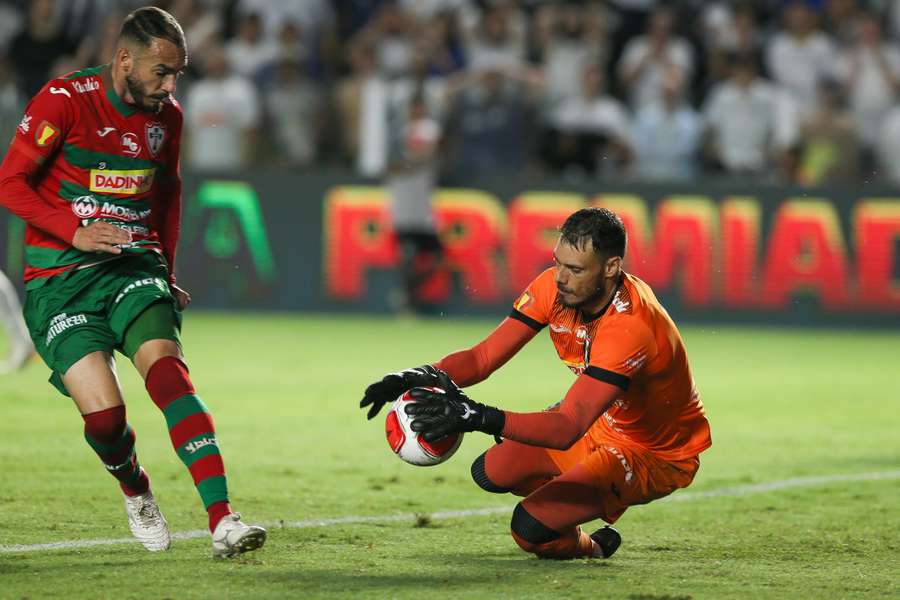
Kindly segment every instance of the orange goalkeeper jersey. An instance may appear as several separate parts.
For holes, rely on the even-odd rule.
[[[623,393],[590,429],[589,436],[597,442],[611,435],[637,444],[668,460],[681,460],[695,456],[711,445],[710,430],[701,401],[690,371],[683,341],[675,325],[648,285],[630,274],[624,274],[609,305],[593,318],[585,319],[580,310],[566,307],[558,302],[554,269],[550,268],[537,277],[515,303],[511,316],[538,330],[549,325],[551,338],[561,360],[577,375],[585,374],[621,388]]]

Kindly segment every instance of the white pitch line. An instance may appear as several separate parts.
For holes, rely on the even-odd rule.
[[[900,479],[900,470],[891,471],[836,475],[800,477],[765,483],[744,485],[697,492],[680,492],[655,502],[685,502],[717,497],[740,496],[835,483]],[[426,513],[405,513],[386,515],[356,516],[271,523],[265,525],[274,528],[302,529],[352,524],[414,521],[423,516],[435,520],[453,519],[475,516],[484,516],[505,513],[511,510],[511,506],[496,506],[474,509],[448,510]],[[115,539],[77,540],[24,545],[0,545],[0,553],[23,553],[53,550],[68,550],[102,546],[137,543],[134,538],[117,538]],[[209,533],[205,529],[173,533],[172,538],[176,540],[185,540],[208,537]]]
[[[809,487],[831,483],[859,481],[885,480],[900,479],[900,470],[876,472],[850,474],[800,477],[765,483],[744,485],[697,492],[681,492],[662,499],[660,501],[691,501],[704,498],[728,496],[740,496],[794,488]]]

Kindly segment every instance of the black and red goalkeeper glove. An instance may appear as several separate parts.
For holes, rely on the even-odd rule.
[[[505,422],[505,414],[502,410],[473,401],[453,383],[452,388],[445,388],[445,393],[419,388],[411,390],[410,395],[416,402],[405,405],[406,414],[414,418],[410,426],[413,431],[420,433],[425,441],[432,442],[452,434],[466,432],[479,431],[497,436],[502,432]]]

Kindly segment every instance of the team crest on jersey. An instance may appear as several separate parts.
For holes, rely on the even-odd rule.
[[[51,143],[59,134],[59,129],[45,120],[38,127],[35,132],[35,140],[38,146],[43,147]]]
[[[149,151],[152,155],[156,156],[162,146],[165,138],[166,130],[164,125],[158,122],[148,122],[145,127],[146,139]]]
[[[137,135],[128,131],[127,133],[123,134],[121,138],[121,147],[124,154],[128,156],[135,157],[140,153],[141,147],[139,143]]]
[[[75,198],[72,202],[71,206],[73,213],[80,218],[84,219],[94,217],[99,210],[99,203],[92,195],[86,195]]]

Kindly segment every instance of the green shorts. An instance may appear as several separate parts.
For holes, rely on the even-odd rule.
[[[24,310],[24,316],[36,350],[53,372],[50,382],[64,394],[68,395],[60,377],[74,364],[88,354],[97,351],[112,353],[117,349],[131,358],[141,343],[150,339],[170,339],[180,344],[181,313],[167,283],[168,273],[165,264],[153,253],[146,252],[126,256],[91,267],[56,276],[40,287],[27,292]],[[144,319],[130,331],[130,327],[145,311],[154,318]],[[159,303],[166,309],[146,310]]]

